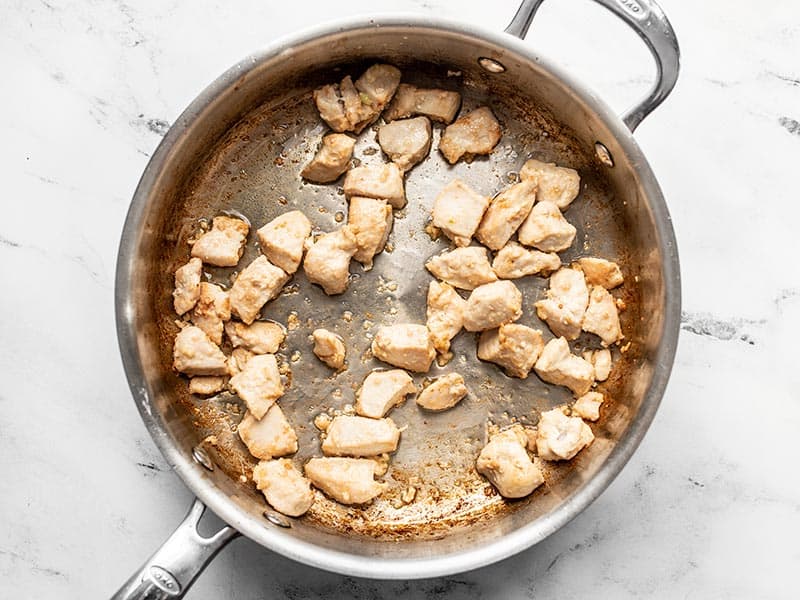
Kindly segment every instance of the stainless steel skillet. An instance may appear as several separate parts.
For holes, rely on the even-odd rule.
[[[612,481],[640,442],[662,398],[674,357],[680,318],[680,283],[677,251],[667,208],[655,178],[631,132],[671,91],[678,73],[678,49],[672,29],[657,4],[638,0],[597,0],[639,32],[656,59],[658,78],[649,96],[620,119],[585,87],[514,37],[524,35],[541,0],[524,2],[504,35],[430,17],[386,17],[348,20],[290,37],[240,62],[206,89],[177,120],[150,161],[133,198],[121,240],[116,281],[117,326],[123,360],[133,396],[151,434],[167,460],[198,498],[186,520],[117,594],[118,598],[170,598],[182,596],[208,561],[238,532],[283,555],[316,567],[363,577],[422,578],[468,570],[500,560],[540,541],[577,515]],[[298,462],[318,452],[318,436],[310,421],[322,409],[347,405],[363,376],[378,365],[373,359],[354,360],[346,374],[334,378],[311,357],[306,335],[321,323],[343,335],[356,358],[367,348],[375,324],[393,320],[422,322],[428,277],[421,264],[445,246],[422,233],[435,192],[456,176],[489,195],[507,185],[530,154],[579,169],[583,183],[582,193],[566,214],[580,233],[564,262],[589,254],[619,260],[625,273],[623,327],[630,344],[603,390],[612,401],[594,430],[598,440],[574,461],[548,469],[546,486],[521,502],[505,503],[471,470],[488,418],[501,424],[513,418],[534,423],[540,411],[566,401],[566,394],[535,379],[513,380],[474,358],[474,339],[463,332],[454,342],[455,360],[443,371],[455,368],[464,374],[472,395],[457,409],[437,416],[421,415],[410,402],[392,414],[397,422],[409,425],[387,478],[390,492],[367,509],[344,508],[321,497],[307,517],[291,521],[271,512],[246,477],[252,464],[232,431],[240,415],[235,397],[223,395],[204,402],[190,396],[170,365],[171,341],[175,331],[170,305],[172,271],[186,256],[185,240],[199,221],[225,210],[239,211],[256,226],[293,207],[302,208],[322,231],[338,227],[347,205],[336,187],[303,186],[297,174],[324,133],[309,97],[313,88],[381,60],[399,66],[408,82],[460,90],[467,108],[488,102],[503,123],[504,137],[490,158],[450,167],[435,153],[407,176],[408,208],[397,215],[390,252],[382,254],[368,274],[354,268],[349,292],[331,299],[300,277],[265,310],[264,317],[292,323],[283,358],[292,368],[291,387],[282,405],[300,435]],[[205,504],[230,525],[208,540],[196,531]],[[547,281],[532,277],[523,284],[525,320],[538,323],[531,308]],[[397,509],[392,502],[415,476],[420,482],[417,502]],[[356,147],[360,161],[381,160],[371,131]],[[224,283],[232,274],[220,268],[210,275]],[[597,344],[587,336],[577,341],[578,349]],[[250,244],[243,264],[258,251]]]

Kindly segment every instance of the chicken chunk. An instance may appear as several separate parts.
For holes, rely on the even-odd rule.
[[[356,239],[357,250],[352,257],[363,265],[366,271],[372,268],[373,258],[376,254],[382,252],[388,239],[393,223],[393,216],[392,209],[385,200],[355,196],[349,200],[348,224]]]
[[[264,321],[258,321],[248,325],[232,321],[225,324],[225,333],[235,348],[243,348],[257,354],[273,354],[277,352],[286,335],[284,328],[276,322]]]
[[[464,313],[464,326],[467,331],[482,331],[499,327],[501,325],[517,320],[522,314],[522,295],[513,282],[504,280],[486,284],[474,289],[467,301]]]
[[[530,275],[546,275],[560,268],[562,262],[556,253],[546,253],[535,250],[530,250],[515,242],[509,242],[496,254],[491,267],[500,279],[515,279]]]
[[[259,421],[248,411],[238,426],[238,433],[243,442],[247,447],[251,455],[257,458],[266,460],[295,453],[298,449],[298,442],[296,433],[277,404],[273,404]]]
[[[476,193],[460,180],[456,179],[443,188],[435,199],[432,213],[434,226],[440,228],[445,235],[458,247],[468,247],[472,237],[476,231],[490,202],[489,198]]]
[[[173,365],[176,370],[190,376],[206,375],[217,376],[228,374],[227,359],[220,349],[208,336],[203,330],[196,326],[186,326],[176,335],[173,352]]]
[[[610,374],[612,366],[612,359],[610,350],[606,348],[607,349],[591,350],[587,350],[582,353],[583,358],[593,365],[595,373],[595,381],[602,382],[607,380]]]
[[[243,369],[231,378],[229,383],[231,387],[245,403],[247,407],[256,419],[262,419],[275,401],[283,395],[284,389],[279,372],[275,355],[271,354],[255,355],[248,360]]]
[[[280,215],[260,228],[257,233],[261,250],[271,263],[279,267],[289,274],[295,273],[299,267],[303,254],[305,243],[311,232],[312,225],[308,218],[299,210],[293,210]]]
[[[569,268],[561,268],[551,276],[546,298],[535,303],[538,317],[545,321],[556,336],[562,336],[570,340],[577,339],[580,333],[583,319],[589,300],[589,294],[582,271]]]
[[[566,209],[577,196],[580,189],[580,178],[576,170],[557,166],[553,163],[546,163],[532,159],[526,162],[520,171],[520,179],[525,180],[537,181],[538,185],[537,199],[541,202],[552,202],[562,210]]]
[[[518,239],[523,244],[534,247],[546,252],[559,252],[568,248],[572,245],[577,232],[576,228],[565,219],[560,210],[554,203],[542,201],[536,204],[518,231]]]
[[[276,511],[291,517],[299,517],[308,511],[314,502],[314,495],[310,485],[310,481],[301,475],[289,459],[285,459],[262,461],[253,469],[253,477],[258,489],[262,491],[267,501]]]
[[[457,373],[449,373],[436,379],[423,389],[416,400],[416,404],[422,408],[432,411],[443,411],[452,408],[457,404],[466,396],[468,392],[463,376]]]
[[[582,330],[598,335],[601,339],[603,346],[607,346],[619,341],[622,337],[617,307],[613,297],[603,286],[595,285],[590,288],[588,306],[583,316]]]
[[[341,294],[347,289],[349,282],[349,268],[350,260],[357,250],[356,238],[348,225],[336,231],[322,235],[307,251],[303,265],[303,269],[310,282],[320,284],[327,295]]]
[[[332,369],[341,369],[344,365],[346,353],[346,349],[341,337],[326,329],[318,328],[313,331],[312,335],[314,342],[313,352],[319,359]]]
[[[604,287],[606,289],[612,289],[620,285],[625,281],[619,267],[616,263],[601,258],[589,257],[578,259],[578,263],[584,273],[587,283]]]
[[[175,287],[173,291],[173,304],[175,312],[179,315],[183,315],[194,307],[200,296],[200,283],[202,275],[202,261],[198,258],[191,258],[188,262],[175,271]]]
[[[334,418],[326,430],[326,436],[321,446],[323,453],[330,456],[369,457],[396,451],[401,433],[391,419],[374,419],[361,416],[350,416],[342,415]]]
[[[479,359],[492,362],[502,367],[509,376],[525,379],[536,362],[544,346],[541,332],[526,326],[517,324],[505,324],[496,329],[484,331],[479,338],[477,353]]]
[[[190,379],[189,386],[189,393],[201,396],[210,396],[216,394],[222,390],[225,384],[225,378],[221,376],[195,376]]]
[[[488,259],[487,249],[477,246],[458,248],[430,258],[425,265],[429,272],[439,279],[459,289],[472,290],[481,285],[497,281],[497,277],[492,269]]]
[[[200,296],[191,314],[191,320],[193,324],[201,328],[216,345],[222,344],[223,323],[231,319],[231,306],[229,294],[219,286],[208,282],[200,282]]]
[[[474,156],[490,154],[499,141],[502,135],[499,123],[489,107],[480,107],[460,117],[454,122],[446,127],[442,135],[439,145],[439,149],[450,164],[454,164],[463,157],[469,160]]]
[[[397,89],[401,75],[400,71],[393,66],[381,64],[371,66],[354,84],[348,75],[338,84],[326,85],[314,91],[313,98],[322,118],[335,132],[353,131],[357,133],[376,120]]]
[[[534,367],[537,374],[545,382],[564,386],[572,390],[575,395],[580,396],[589,391],[594,380],[594,370],[591,364],[582,358],[571,353],[567,340],[562,337],[550,340],[545,346]]]
[[[191,256],[201,259],[203,263],[223,267],[229,267],[236,266],[243,253],[243,249],[249,230],[249,225],[241,219],[224,216],[218,216],[212,220],[212,229],[199,237],[192,246]]]
[[[427,117],[418,117],[409,119],[398,120],[382,125],[378,131],[378,141],[383,151],[398,167],[402,172],[406,172],[425,158],[428,154],[431,144],[431,123]]]
[[[353,168],[348,171],[343,184],[345,195],[349,198],[357,196],[386,200],[393,207],[399,209],[404,207],[406,203],[403,175],[396,163],[386,163],[379,165],[366,165]]]
[[[345,134],[339,133],[332,133],[323,137],[321,145],[311,162],[301,171],[301,176],[308,181],[321,184],[333,182],[341,176],[348,168],[355,144],[355,139]]]
[[[408,394],[415,394],[417,390],[411,377],[403,370],[397,369],[382,371],[373,371],[365,379],[357,395],[355,410],[359,415],[376,419],[382,418],[395,406],[403,402]]]
[[[323,458],[313,458],[305,464],[305,473],[313,485],[338,502],[349,505],[356,504],[363,504],[369,502],[382,493],[386,487],[386,484],[375,481],[374,477],[380,468],[376,461],[370,459],[356,458],[327,457]]]
[[[258,317],[263,306],[278,295],[290,276],[280,268],[274,265],[264,256],[259,256],[250,263],[237,277],[230,290],[230,300],[232,312],[248,325],[252,323]]]
[[[494,198],[485,213],[475,236],[481,243],[495,251],[503,248],[528,216],[535,202],[537,183],[532,181],[523,181],[503,191]]]
[[[399,119],[420,115],[426,116],[432,120],[445,123],[451,123],[455,117],[461,104],[461,97],[458,92],[436,89],[430,89],[418,88],[412,85],[400,83],[391,102],[384,112],[383,117],[387,122]]]
[[[256,355],[256,354],[244,348],[240,347],[238,348],[234,348],[228,360],[228,371],[231,376],[235,375],[241,372],[252,357]]]
[[[541,459],[554,461],[572,459],[581,450],[590,444],[595,439],[591,428],[579,417],[567,417],[560,409],[556,408],[541,414],[538,425],[537,446],[537,453]]]
[[[487,478],[503,497],[510,498],[521,498],[530,494],[545,481],[538,464],[532,461],[526,451],[527,437],[521,426],[517,425],[493,436],[489,442],[482,450],[478,457],[476,464],[476,470]]]
[[[441,354],[449,353],[450,340],[458,334],[463,326],[463,319],[466,302],[449,284],[430,281],[427,297],[427,321],[426,325],[430,332],[435,349]]]
[[[576,400],[572,407],[573,411],[579,416],[584,419],[592,422],[597,421],[600,417],[600,408],[604,400],[603,394],[596,392],[588,392]]]
[[[417,372],[427,372],[435,356],[435,351],[429,330],[424,325],[408,324],[398,324],[380,327],[371,345],[373,355],[380,360],[404,369]]]

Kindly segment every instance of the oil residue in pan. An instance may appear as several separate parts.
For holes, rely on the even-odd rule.
[[[354,402],[356,389],[371,370],[387,366],[370,357],[370,342],[379,325],[404,322],[424,323],[429,276],[423,262],[447,247],[445,238],[434,241],[425,231],[434,197],[443,186],[456,177],[489,196],[513,182],[522,164],[531,155],[579,169],[582,177],[582,193],[565,215],[579,229],[575,244],[560,256],[566,265],[576,257],[594,254],[628,264],[623,223],[589,153],[578,147],[547,114],[518,99],[506,101],[468,83],[461,88],[466,110],[487,102],[501,121],[504,136],[492,155],[450,167],[436,150],[442,126],[436,126],[430,156],[406,176],[407,207],[395,213],[394,227],[386,251],[376,257],[374,268],[367,273],[353,261],[350,287],[343,295],[329,297],[298,273],[279,297],[265,307],[264,316],[288,326],[288,336],[277,357],[287,375],[287,392],[279,403],[298,433],[300,449],[294,459],[300,467],[308,458],[319,455],[319,433],[312,420],[323,411],[346,411]],[[476,335],[463,331],[453,341],[451,362],[415,379],[419,387],[424,378],[455,371],[462,374],[471,393],[458,407],[437,415],[419,410],[412,400],[393,410],[391,417],[403,430],[400,446],[383,478],[389,485],[387,491],[368,507],[344,507],[318,493],[315,505],[305,518],[321,527],[363,535],[394,538],[440,536],[450,527],[467,524],[525,504],[527,500],[506,503],[474,469],[475,457],[486,441],[488,421],[503,426],[514,420],[534,424],[540,411],[570,401],[568,390],[544,384],[533,374],[525,380],[508,378],[497,366],[476,360]],[[325,131],[308,92],[254,111],[239,123],[200,165],[174,221],[169,247],[163,256],[165,280],[188,255],[187,241],[202,220],[230,210],[244,215],[256,229],[282,212],[301,209],[321,232],[335,230],[346,219],[347,205],[340,182],[322,187],[302,182],[298,172],[312,156]],[[244,410],[236,397],[226,393],[205,400],[189,396],[184,380],[169,372],[172,339],[176,330],[166,284],[158,300],[165,372],[177,400],[191,406],[200,435],[214,447],[217,464],[234,479],[242,480],[243,493],[259,494],[248,481],[254,462],[235,432]],[[309,335],[315,327],[326,327],[343,337],[348,350],[348,370],[335,374],[313,356]],[[541,329],[547,340],[552,336],[532,307],[548,284],[544,278],[531,277],[516,281],[524,296],[522,323]],[[364,164],[384,161],[373,127],[360,136],[353,157]],[[635,351],[620,357],[616,349],[614,377],[600,388],[612,400],[626,369],[636,364]],[[639,320],[636,291],[627,283],[621,292],[628,308],[622,316],[623,329]],[[547,464],[546,478],[552,483],[580,468],[580,456],[567,464]],[[212,281],[229,286],[234,269],[206,269]],[[255,235],[251,235],[241,266],[259,255]],[[421,71],[418,82],[405,71],[404,80],[423,85],[436,83]],[[588,336],[577,341],[576,350],[597,345]],[[603,422],[592,427],[603,444]],[[547,484],[533,494],[549,494]],[[612,402],[603,415],[615,412]]]

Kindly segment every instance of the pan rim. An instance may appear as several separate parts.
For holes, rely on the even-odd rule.
[[[319,25],[288,35],[249,55],[218,77],[198,95],[180,115],[153,154],[136,188],[125,221],[118,251],[115,285],[116,327],[122,362],[131,391],[145,426],[167,462],[193,493],[222,519],[244,535],[268,549],[306,565],[350,576],[386,579],[419,579],[455,574],[486,566],[516,554],[538,543],[568,523],[593,502],[619,474],[643,439],[663,398],[675,357],[680,328],[681,284],[677,246],[667,206],[655,176],[633,136],[616,113],[599,97],[550,59],[533,50],[530,45],[509,34],[491,31],[454,20],[426,15],[402,13],[350,17]],[[150,404],[145,373],[137,347],[137,336],[130,299],[138,231],[145,216],[145,204],[163,163],[190,123],[239,79],[262,63],[298,45],[343,32],[389,26],[423,28],[470,36],[504,48],[538,64],[564,84],[603,121],[623,149],[636,163],[640,180],[653,215],[663,262],[665,305],[663,337],[656,352],[652,379],[637,416],[594,476],[556,510],[496,539],[459,552],[434,557],[404,558],[365,557],[324,547],[296,538],[277,528],[268,528],[250,518],[217,487],[209,484],[206,474],[174,443],[163,424],[161,416]]]

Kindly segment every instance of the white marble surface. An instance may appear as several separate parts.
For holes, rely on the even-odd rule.
[[[684,323],[674,373],[660,412],[639,451],[612,486],[587,511],[542,544],[500,564],[454,577],[410,583],[357,580],[305,568],[240,539],[224,551],[195,585],[189,598],[547,598],[621,597],[702,598],[797,597],[796,574],[800,565],[799,387],[796,342],[800,326],[800,270],[797,266],[798,174],[800,160],[800,4],[793,0],[771,2],[662,0],[683,45],[683,72],[674,94],[636,133],[662,184],[674,218],[683,269]],[[0,100],[0,160],[3,184],[0,224],[0,365],[4,381],[0,395],[0,597],[80,598],[108,596],[163,539],[189,506],[190,494],[165,465],[141,423],[126,386],[116,346],[112,300],[116,247],[128,203],[143,167],[167,127],[200,89],[241,56],[279,36],[332,17],[375,11],[376,2],[191,2],[10,0],[0,3],[0,62],[5,82]],[[587,80],[620,111],[643,91],[651,75],[649,59],[633,34],[586,0],[552,1],[543,8],[528,41]],[[436,13],[501,30],[514,12],[516,0],[483,3],[436,0],[394,0],[379,7]]]

